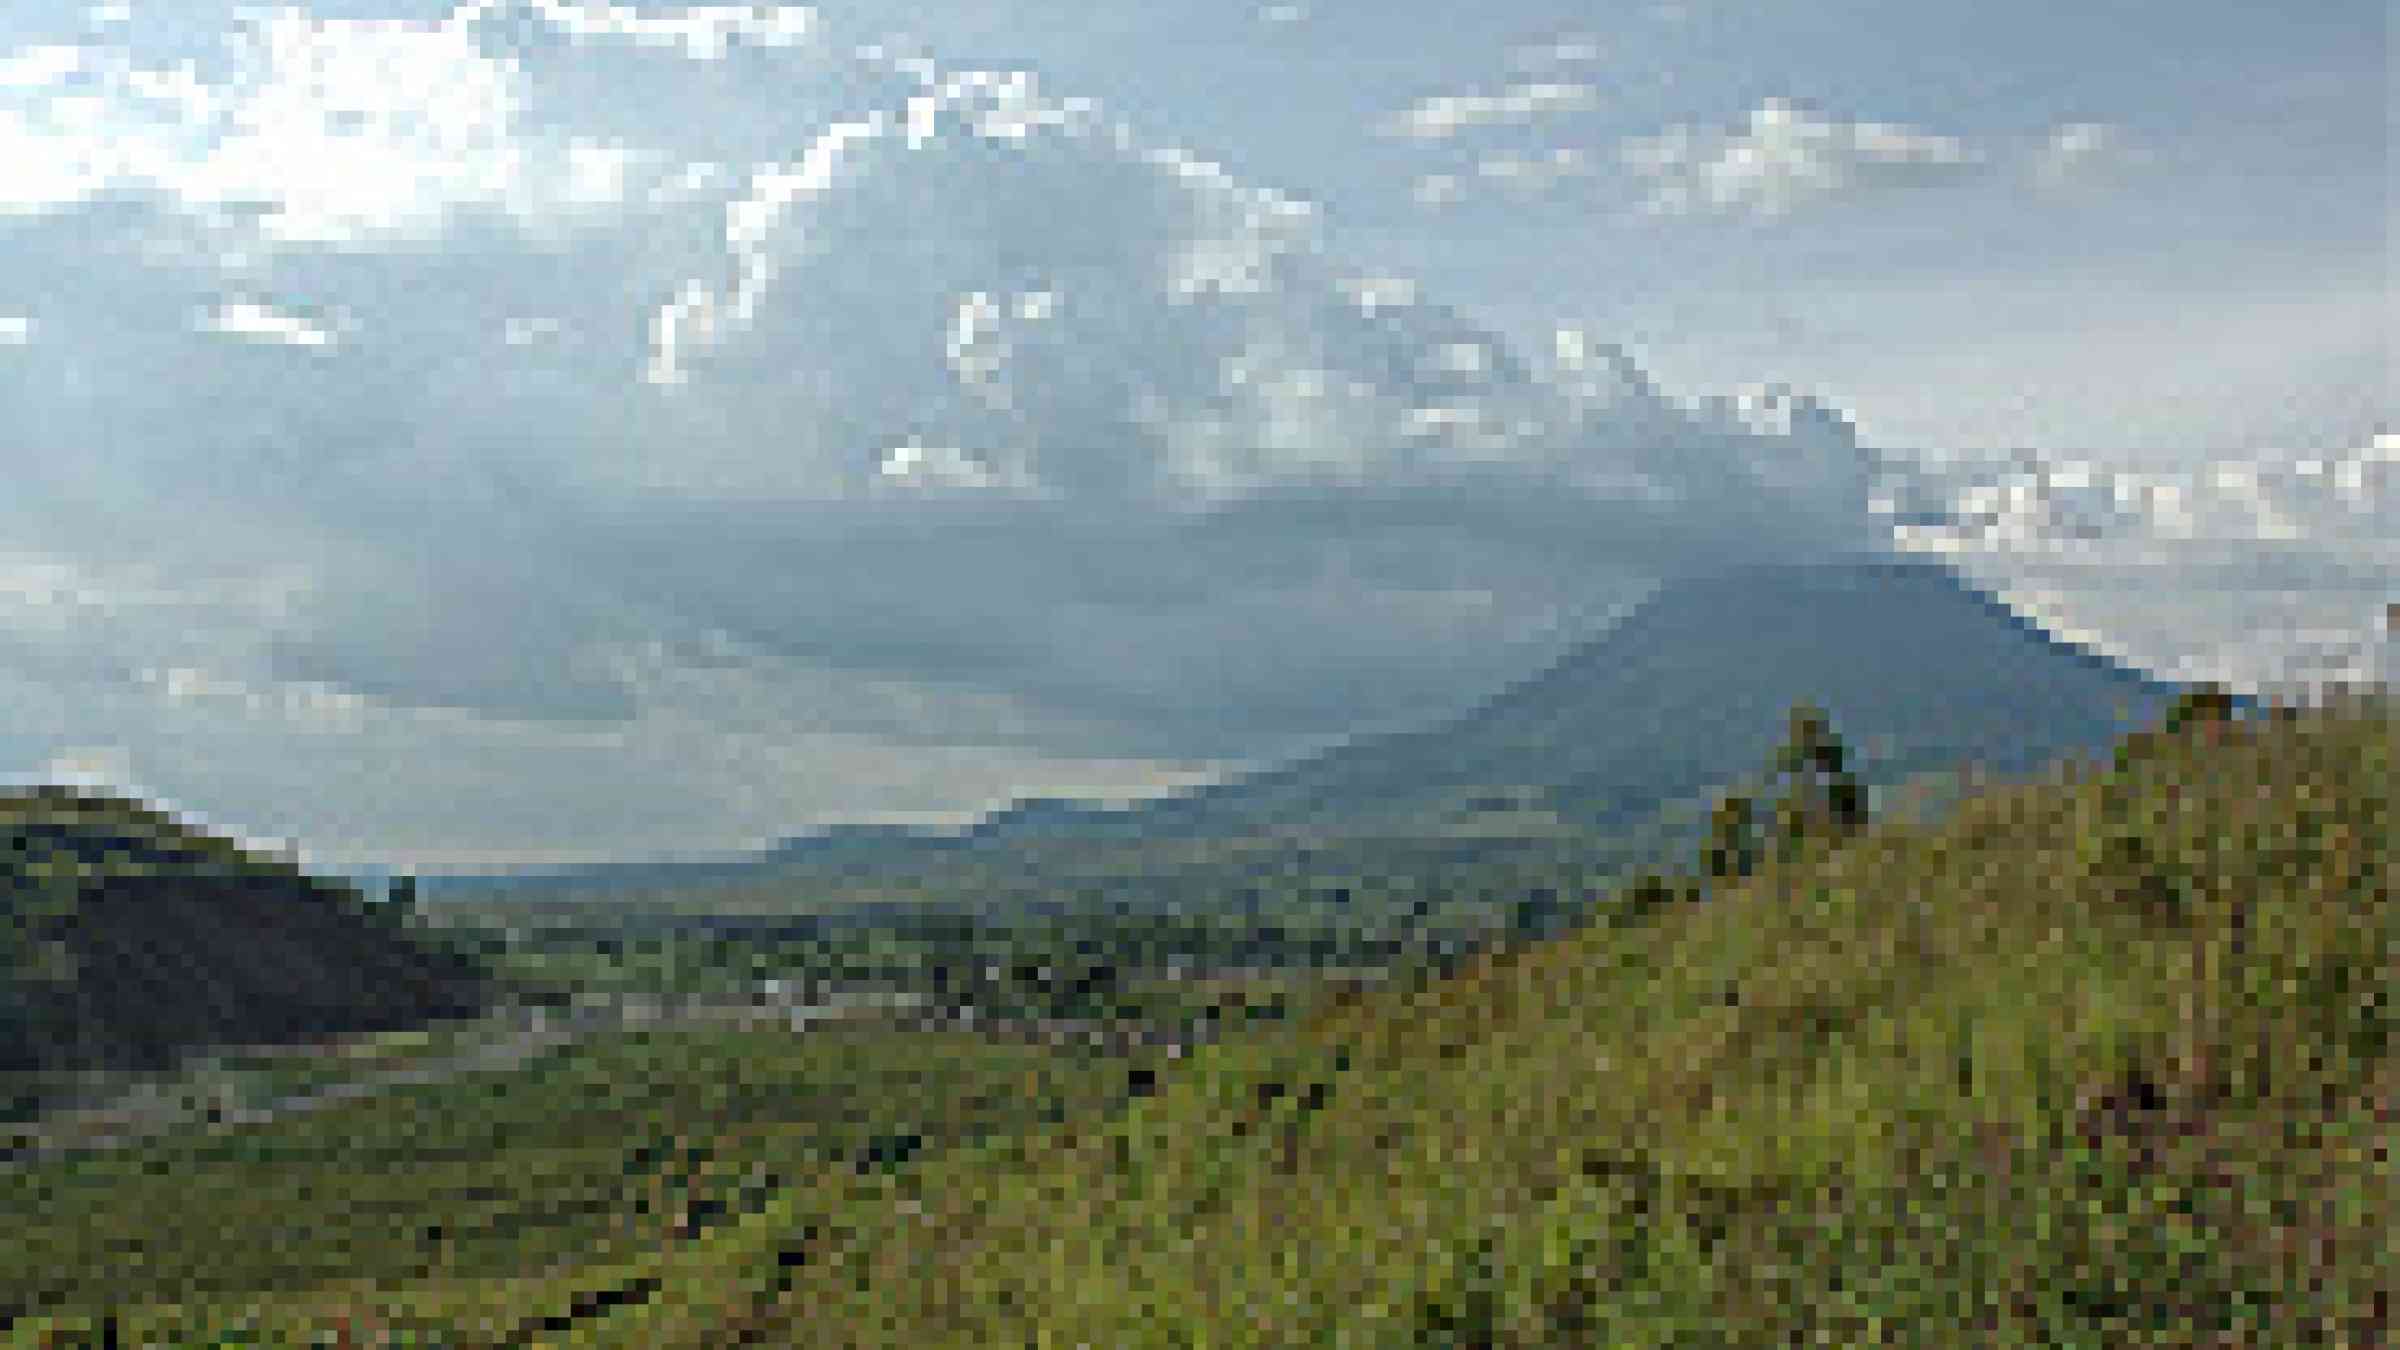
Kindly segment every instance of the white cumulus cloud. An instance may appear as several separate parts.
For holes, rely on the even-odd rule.
[[[1439,96],[1423,100],[1389,119],[1384,126],[1387,133],[1422,140],[1442,140],[1470,127],[1527,121],[1539,115],[1589,110],[1597,105],[1597,86],[1576,82],[1547,81],[1516,84],[1492,94],[1464,94]]]
[[[534,129],[526,121],[527,90],[515,60],[488,52],[470,21],[483,7],[465,6],[437,22],[329,19],[291,8],[261,11],[225,40],[224,69],[206,72],[191,58],[166,66],[136,65],[125,48],[101,45],[31,47],[0,60],[0,214],[31,214],[67,208],[109,190],[155,191],[202,220],[246,218],[264,240],[281,246],[343,244],[430,237],[463,209],[484,208],[532,224],[617,203],[626,195],[625,171],[643,157],[630,147]],[[554,7],[591,32],[649,34],[651,29],[607,21],[607,7]],[[716,20],[709,33],[757,26],[753,17]]]
[[[238,301],[226,303],[199,317],[196,326],[203,330],[241,338],[302,347],[327,347],[334,343],[333,333],[306,319],[256,302]]]
[[[528,0],[527,7],[573,38],[609,37],[628,38],[640,46],[680,50],[689,60],[722,60],[736,39],[745,39],[767,48],[795,47],[811,37],[816,15],[809,7],[788,5],[688,5],[667,13],[646,13],[629,6],[609,4],[602,0],[572,3],[567,0]],[[446,22],[459,28],[493,11],[510,7],[509,0],[477,0],[460,6]]]
[[[1651,184],[1644,209],[1662,215],[1717,214],[1782,215],[1809,204],[1865,189],[1946,180],[1983,161],[1984,154],[1960,139],[1889,123],[1833,121],[1783,99],[1769,99],[1751,113],[1743,127],[1730,131],[1677,126],[1655,136],[1630,138],[1619,147],[1622,163]]]

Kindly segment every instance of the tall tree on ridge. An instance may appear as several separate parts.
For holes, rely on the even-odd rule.
[[[1833,732],[1824,711],[1804,701],[1791,708],[1787,739],[1775,754],[1770,772],[1788,779],[1790,785],[1776,806],[1771,834],[1779,857],[1792,857],[1812,838],[1846,839],[1868,823],[1864,788],[1849,766],[1847,749]]]

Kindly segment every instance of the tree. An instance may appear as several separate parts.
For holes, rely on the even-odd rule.
[[[1773,757],[1770,773],[1789,782],[1784,795],[1775,807],[1771,835],[1779,857],[1792,857],[1814,838],[1844,839],[1854,834],[1867,823],[1865,789],[1849,767],[1847,749],[1833,732],[1825,712],[1806,702],[1795,704],[1789,715],[1787,739]]]
[[[2223,686],[2212,683],[2203,683],[2187,689],[2176,698],[2164,718],[2164,730],[2172,735],[2191,727],[2221,725],[2233,721],[2235,700]]]
[[[1712,879],[1723,880],[1746,876],[1755,870],[1758,860],[1756,811],[1753,799],[1745,794],[1732,793],[1721,797],[1712,813],[1707,840],[1701,859],[1703,874]]]
[[[1771,845],[1775,858],[1787,861],[1799,855],[1811,841],[1847,839],[1869,823],[1865,787],[1851,770],[1848,752],[1821,709],[1803,701],[1790,709],[1787,738],[1770,759],[1764,781],[1757,791],[1732,791],[1718,797],[1698,859],[1702,881],[1729,881],[1754,874]],[[1787,786],[1766,820],[1760,820],[1760,796],[1781,778]],[[1664,881],[1647,878],[1628,897],[1638,902],[1664,889]]]
[[[1679,883],[1656,871],[1642,873],[1624,892],[1612,921],[1621,924],[1634,922],[1658,910],[1694,897],[1687,884]]]

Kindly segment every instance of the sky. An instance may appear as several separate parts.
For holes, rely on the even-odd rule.
[[[2214,0],[1664,0],[1652,4],[974,0],[820,7],[340,0],[293,6],[16,1],[0,19],[0,772],[126,788],[327,867],[475,868],[728,851],[837,821],[957,821],[1021,795],[1143,796],[1376,728],[1438,719],[1597,634],[1662,580],[1733,563],[1885,550],[1938,553],[2056,631],[2159,674],[2261,687],[2390,676],[2400,551],[2391,325],[2393,46],[2373,0],[2276,8]]]

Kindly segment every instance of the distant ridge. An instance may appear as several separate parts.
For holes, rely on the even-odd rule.
[[[1934,560],[1866,555],[1813,564],[1750,565],[1668,582],[1610,630],[1456,718],[1421,730],[1365,738],[1248,778],[1138,805],[1119,818],[1169,832],[1276,823],[1394,825],[1509,802],[1543,807],[1588,824],[1619,823],[1750,771],[1781,734],[1790,704],[1807,699],[1827,709],[1837,730],[1881,780],[1971,760],[1997,771],[2027,771],[2074,749],[2096,749],[2162,712],[2176,689],[2104,656],[2055,638]]]
[[[783,867],[877,873],[1001,847],[1238,836],[1285,828],[1332,836],[1423,838],[1462,818],[1494,813],[1600,830],[1627,825],[1756,770],[1795,701],[1818,702],[1875,784],[1974,761],[1996,772],[2026,772],[2073,750],[2097,750],[2163,712],[2177,688],[2051,635],[1936,560],[1868,554],[1808,564],[1745,565],[1669,581],[1612,628],[1456,717],[1416,730],[1369,736],[1254,774],[1121,807],[1049,798],[1022,799],[963,830],[919,831],[893,826],[847,827],[790,839],[744,861],[587,868],[574,873],[468,882],[463,889],[695,885],[756,878]]]

